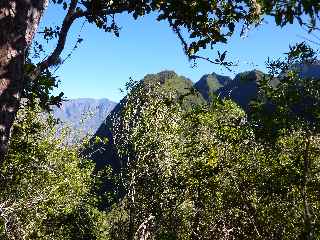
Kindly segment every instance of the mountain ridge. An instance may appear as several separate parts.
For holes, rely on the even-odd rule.
[[[62,102],[61,107],[53,107],[52,109],[54,117],[60,120],[64,124],[71,125],[72,128],[80,128],[86,134],[90,132],[95,133],[98,128],[102,123],[105,119],[105,118],[112,110],[115,107],[116,103],[106,98],[101,99],[85,98],[78,98],[76,99],[72,99]]]
[[[214,73],[204,75],[197,83],[192,83],[190,79],[180,76],[173,71],[163,71],[156,74],[148,74],[142,81],[158,81],[163,86],[171,85],[169,83],[174,83],[171,90],[175,90],[180,94],[184,94],[187,90],[183,87],[192,88],[198,92],[199,97],[190,100],[190,102],[197,101],[201,103],[203,98],[208,104],[210,101],[210,95],[215,95],[222,99],[230,99],[240,106],[244,111],[248,112],[250,101],[256,99],[258,95],[259,86],[259,82],[265,74],[261,71],[255,69],[250,71],[246,71],[238,74],[232,79],[231,77],[221,75]],[[117,156],[115,147],[112,138],[112,115],[121,110],[125,100],[125,97],[116,106],[112,112],[108,115],[103,123],[99,128],[95,135],[101,137],[107,137],[111,140],[108,145],[103,147],[106,149],[107,155],[105,155],[98,150],[93,157],[99,167],[107,164],[119,168],[121,164],[121,159]],[[279,80],[273,80],[271,84],[275,86],[277,85]],[[319,74],[315,77],[320,77],[320,64],[317,68]],[[314,68],[311,69],[315,72]],[[305,72],[304,75],[308,75]]]

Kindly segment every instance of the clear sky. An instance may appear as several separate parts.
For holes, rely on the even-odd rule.
[[[131,77],[136,80],[141,80],[147,73],[156,73],[163,70],[174,70],[177,74],[186,76],[196,83],[204,74],[215,72],[221,74],[233,76],[234,74],[219,66],[203,61],[197,61],[197,67],[193,68],[184,54],[179,41],[166,22],[157,22],[153,14],[135,21],[131,16],[123,14],[116,18],[122,29],[118,38],[109,33],[104,32],[87,23],[81,28],[83,21],[81,20],[75,25],[69,35],[67,45],[63,57],[68,54],[74,45],[78,34],[85,39],[72,55],[59,69],[56,73],[61,81],[59,90],[64,92],[67,98],[107,98],[114,101],[119,101],[123,96],[119,89],[124,87],[125,82]],[[202,55],[214,58],[217,50],[227,50],[229,59],[239,62],[239,66],[232,69],[235,73],[256,68],[261,70],[265,70],[265,62],[268,57],[274,58],[283,56],[288,50],[289,45],[303,40],[302,36],[310,38],[305,31],[297,25],[292,25],[282,28],[277,28],[270,19],[269,21],[256,29],[251,30],[246,38],[241,38],[237,35],[231,39],[227,45],[219,45],[216,49],[203,51]],[[62,19],[64,12],[56,7],[49,7],[41,25],[48,25],[59,24]]]

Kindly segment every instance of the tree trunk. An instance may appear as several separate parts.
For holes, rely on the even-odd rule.
[[[9,142],[11,129],[17,113],[24,84],[24,69],[25,52],[30,45],[39,24],[40,19],[48,4],[48,0],[0,0],[0,163],[3,161],[6,154]]]

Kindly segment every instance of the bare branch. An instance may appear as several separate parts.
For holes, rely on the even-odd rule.
[[[229,67],[234,67],[238,66],[232,62],[226,62],[217,60],[219,59],[214,60],[210,59],[210,58],[197,55],[192,55],[191,54],[190,59],[196,60],[197,59],[201,59],[217,65],[221,65],[225,67],[225,68],[231,72],[233,70]]]
[[[41,72],[50,67],[54,65],[59,59],[59,57],[64,49],[68,33],[74,21],[82,17],[86,17],[91,15],[93,13],[91,13],[87,11],[79,11],[75,10],[77,9],[78,0],[71,0],[71,2],[67,13],[63,21],[61,29],[58,36],[58,41],[56,47],[53,51],[50,56],[49,56],[43,61],[39,63],[36,69],[32,74],[31,80],[38,76]],[[124,7],[115,11],[111,9],[105,13],[108,15],[118,13],[127,10],[127,6],[124,6]]]
[[[78,34],[78,37],[76,42],[74,46],[64,59],[61,62],[61,64],[63,64],[72,56],[73,52],[77,49],[79,45],[83,40],[80,36],[82,35],[80,35],[85,25],[86,21],[86,19],[82,24],[80,30]],[[53,72],[55,72],[59,69],[61,65],[59,64],[55,69]]]

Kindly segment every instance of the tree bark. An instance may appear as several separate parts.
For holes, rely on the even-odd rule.
[[[24,69],[25,52],[30,45],[39,24],[40,19],[48,4],[48,0],[1,0],[0,3],[0,163],[4,161],[8,146],[10,137],[11,129],[19,107],[21,95],[24,84]]]

